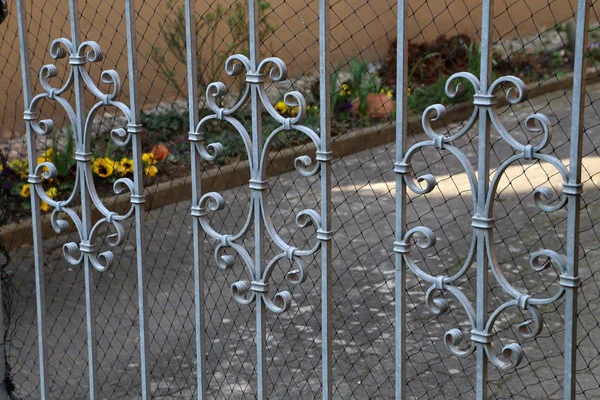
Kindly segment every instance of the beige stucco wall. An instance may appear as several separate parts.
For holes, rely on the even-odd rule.
[[[393,0],[347,0],[334,2],[331,24],[333,40],[332,55],[334,63],[341,63],[362,52],[372,60],[385,55],[390,37],[395,37],[396,24]],[[303,0],[270,0],[272,12],[270,20],[280,28],[268,43],[274,53],[288,63],[292,75],[316,68],[318,57],[316,0],[311,0],[314,7],[306,7]],[[447,0],[413,0],[410,5],[414,13],[408,22],[410,36],[414,41],[432,40],[441,34],[475,33],[480,24],[481,0],[466,0],[447,4]],[[103,68],[116,68],[123,76],[126,72],[126,58],[123,1],[88,0],[80,1],[82,11],[81,30],[86,33],[82,38],[99,42],[106,55]],[[139,33],[140,90],[143,103],[148,104],[173,98],[174,94],[162,80],[156,77],[156,65],[147,59],[153,44],[164,47],[164,43],[160,38],[160,28],[168,13],[164,0],[137,1],[139,14],[137,29]],[[515,36],[553,25],[572,17],[575,0],[562,0],[549,3],[545,0],[521,0],[507,7],[506,2],[496,2],[495,35]],[[42,64],[52,62],[46,51],[51,39],[68,33],[68,2],[64,0],[36,0],[30,2],[29,10],[32,73],[37,74]],[[3,66],[0,87],[10,88],[4,101],[4,132],[8,129],[22,129],[22,125],[12,126],[12,116],[22,117],[22,100],[18,92],[20,84],[19,59],[16,19],[16,11],[13,6],[8,22],[0,26],[3,38],[0,54],[0,62]],[[200,15],[218,2],[197,1],[197,11]],[[185,71],[178,69],[179,79],[183,80]],[[227,36],[227,31],[221,31],[218,35]],[[224,4],[233,0],[222,0]]]

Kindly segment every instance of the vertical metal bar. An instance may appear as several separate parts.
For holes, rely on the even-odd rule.
[[[570,138],[570,160],[568,182],[563,189],[568,198],[567,213],[566,276],[562,279],[566,287],[565,333],[564,352],[564,399],[575,399],[576,379],[577,321],[577,308],[579,280],[578,274],[579,252],[580,214],[582,186],[581,181],[582,159],[582,148],[584,124],[585,79],[587,66],[586,51],[587,51],[589,14],[590,4],[589,0],[578,0],[575,53],[571,127]]]
[[[255,314],[256,319],[257,375],[257,400],[266,400],[267,396],[266,353],[266,309],[264,301],[257,299]],[[252,159],[254,160],[252,174],[252,180],[263,181],[264,173],[261,169],[259,161],[262,149],[262,119],[261,104],[258,85],[251,85],[252,126]],[[253,201],[255,253],[254,258],[255,277],[261,277],[265,251],[264,234],[264,225],[262,221],[261,209],[265,194],[263,189],[251,188],[251,194]],[[253,71],[257,71],[260,57],[259,16],[259,7],[258,0],[249,0],[249,43],[250,63]]]
[[[202,258],[203,252],[204,232],[201,228],[199,218],[193,218],[194,270],[194,290],[195,298],[196,350],[197,399],[202,400],[206,398],[205,347],[205,328],[203,307],[204,301],[203,283],[204,273],[204,266]],[[192,0],[185,0],[186,50],[188,97],[189,125],[189,133],[194,133],[199,122],[198,107],[198,86],[196,50],[196,30]],[[190,142],[192,183],[192,204],[196,207],[201,197],[201,160],[196,148],[196,142]]]
[[[319,23],[320,75],[320,130],[321,146],[320,153],[317,158],[321,164],[320,168],[321,192],[321,264],[322,340],[322,383],[323,387],[322,398],[326,400],[332,398],[332,328],[331,317],[332,311],[331,284],[332,274],[331,259],[332,255],[331,242],[331,157],[331,72],[329,55],[330,51],[330,0],[319,0]]]
[[[408,91],[407,70],[408,57],[407,46],[408,42],[406,25],[408,2],[404,0],[398,0],[397,9],[397,58],[396,75],[397,79],[396,92],[396,162],[395,166],[396,178],[396,192],[395,247],[403,241],[406,224],[406,210],[407,194],[402,165],[406,149],[407,121],[407,95]],[[395,343],[395,400],[402,400],[406,399],[406,331],[406,266],[402,252],[395,251],[395,298],[396,302],[395,315]]]
[[[86,297],[86,318],[87,336],[89,391],[90,400],[95,400],[97,396],[97,366],[95,321],[96,317],[96,308],[94,298],[95,286],[94,273],[89,256],[84,258],[85,291]],[[78,150],[87,154],[91,154],[90,141],[85,140],[84,135],[86,112],[85,113],[84,84],[80,68],[73,66],[73,90],[75,97],[75,111],[76,117],[73,128],[75,134]],[[91,208],[93,204],[87,189],[86,176],[83,172],[86,168],[87,160],[78,159],[78,179],[80,179],[82,223],[82,242],[90,242],[92,225],[91,216]],[[69,0],[69,8],[72,49],[72,54],[76,53],[81,43],[80,36],[79,13],[78,0]]]
[[[148,328],[147,281],[145,271],[144,256],[146,250],[144,236],[144,199],[142,150],[139,97],[138,88],[139,76],[137,64],[137,46],[135,22],[135,7],[134,0],[126,0],[125,4],[129,86],[130,118],[128,129],[132,137],[132,149],[134,165],[134,190],[132,201],[135,211],[136,245],[137,279],[140,343],[140,352],[142,395],[142,399],[146,400],[151,397],[148,361]]]
[[[490,160],[490,121],[488,117],[488,111],[486,107],[479,107],[478,160],[478,171],[477,200],[475,214],[476,218],[487,218],[486,202],[489,186]],[[476,228],[477,254],[477,280],[476,285],[477,289],[476,310],[476,328],[478,332],[483,332],[487,323],[488,313],[488,262],[486,248],[486,239],[487,229]],[[492,79],[492,28],[494,4],[493,0],[484,0],[482,6],[481,54],[480,79],[480,93],[487,93]],[[476,398],[480,400],[487,399],[487,388],[488,360],[484,343],[477,342],[476,359]]]
[[[36,294],[36,305],[38,340],[40,387],[41,400],[49,398],[47,374],[46,315],[45,293],[44,260],[43,256],[40,205],[40,200],[35,191],[31,190],[32,229],[33,239]],[[21,69],[23,88],[24,109],[28,111],[32,98],[32,89],[31,85],[29,44],[25,4],[25,0],[17,0],[17,8],[18,28],[20,47]],[[37,158],[36,143],[35,135],[27,121],[26,130],[29,170],[29,175],[33,176]]]

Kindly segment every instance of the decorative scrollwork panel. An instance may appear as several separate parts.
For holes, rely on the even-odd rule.
[[[551,151],[552,124],[545,115],[537,113],[528,116],[523,123],[523,135],[517,136],[504,126],[498,114],[498,94],[501,88],[506,92],[506,102],[510,106],[525,102],[528,90],[522,80],[514,76],[503,76],[492,80],[492,55],[493,1],[484,0],[482,4],[482,21],[479,77],[467,72],[454,73],[446,82],[445,91],[449,98],[456,98],[461,86],[466,83],[473,89],[473,111],[463,125],[455,131],[440,134],[433,127],[433,123],[443,119],[447,109],[441,104],[430,105],[422,114],[422,126],[427,138],[407,147],[406,130],[407,106],[401,103],[398,108],[397,148],[395,169],[397,190],[395,251],[397,287],[396,293],[397,343],[397,378],[406,381],[405,350],[406,272],[410,272],[429,286],[425,294],[425,303],[432,314],[438,316],[451,310],[451,297],[466,315],[468,328],[454,327],[446,331],[443,340],[449,352],[458,357],[476,356],[475,394],[477,399],[488,399],[487,362],[491,363],[501,370],[509,370],[519,366],[525,355],[520,341],[534,339],[541,334],[544,324],[541,307],[557,303],[566,296],[565,343],[565,398],[574,398],[574,356],[576,317],[576,297],[580,279],[577,275],[577,256],[581,179],[581,92],[574,93],[574,101],[580,107],[573,112],[570,165],[566,164]],[[539,212],[552,215],[565,208],[567,231],[565,247],[529,249],[529,265],[518,265],[515,270],[538,274],[542,280],[556,274],[553,285],[542,292],[533,292],[507,277],[506,271],[498,260],[498,246],[494,241],[496,209],[502,181],[510,180],[509,169],[522,163],[541,164],[556,171],[555,176],[562,181],[562,190],[554,190],[553,182],[533,188],[528,199]],[[453,158],[467,179],[461,181],[461,191],[472,195],[473,207],[469,209],[472,233],[468,253],[458,266],[457,271],[447,275],[430,272],[420,264],[415,252],[435,250],[437,238],[433,227],[419,226],[407,230],[406,208],[409,191],[420,197],[430,195],[438,185],[437,176],[430,174],[414,177],[413,169],[414,156],[425,149],[435,149],[445,157]],[[516,327],[517,340],[503,346],[498,354],[493,343],[499,341],[497,326],[502,316],[513,315],[509,310],[525,316]],[[490,167],[492,130],[510,151],[494,171]],[[405,52],[408,41],[404,24],[408,8],[407,2],[399,1],[398,34],[398,54]],[[476,162],[472,162],[457,141],[471,133],[476,140]],[[489,283],[492,279],[506,297],[492,309],[488,305]],[[405,93],[407,89],[407,61],[399,62],[397,93]],[[585,43],[585,18],[589,6],[583,0],[579,5],[581,43]],[[573,84],[581,89],[582,82],[583,48],[581,48]],[[462,282],[474,277],[475,301],[470,300],[462,289]],[[396,390],[396,399],[405,399],[406,390],[400,382]]]
[[[146,400],[150,395],[149,369],[147,363],[148,346],[146,286],[143,239],[144,197],[140,110],[138,99],[137,47],[136,43],[133,0],[124,0],[127,67],[129,89],[128,104],[120,100],[122,89],[120,74],[114,69],[102,70],[98,76],[92,76],[90,67],[94,64],[101,65],[105,55],[98,43],[93,41],[81,41],[79,1],[68,0],[70,38],[57,38],[50,44],[49,53],[55,63],[42,66],[39,72],[39,82],[42,92],[33,96],[30,65],[25,2],[20,0],[17,3],[26,128],[28,144],[29,182],[31,193],[33,238],[36,255],[36,293],[38,324],[40,391],[42,398],[49,397],[46,339],[43,259],[40,205],[51,211],[50,218],[53,229],[59,234],[74,231],[76,239],[62,245],[64,259],[71,265],[82,267],[84,274],[89,398],[96,398],[99,392],[96,350],[95,270],[101,273],[116,265],[113,249],[123,244],[127,238],[125,220],[135,221],[135,230],[141,378],[141,397]],[[113,193],[117,195],[129,195],[129,206],[123,211],[111,210],[100,196],[94,177],[94,171],[107,170],[104,159],[94,158],[92,140],[96,116],[109,110],[125,117],[126,122],[120,127],[113,129],[105,140],[124,150],[130,149],[132,170],[132,178],[122,175],[113,181]],[[37,140],[57,132],[54,116],[50,118],[41,117],[44,102],[52,103],[56,113],[65,121],[62,131],[69,131],[67,147],[73,149],[74,168],[68,167],[74,181],[69,193],[59,193],[59,188],[44,189],[48,182],[59,179],[59,163],[50,156],[37,157]],[[91,98],[95,99],[91,105],[85,103]],[[66,65],[64,73],[58,69]],[[70,149],[65,155],[71,158]]]
[[[532,253],[530,257],[530,268],[540,273],[550,268],[551,264],[560,272],[560,289],[551,296],[540,298],[515,288],[505,277],[497,260],[493,238],[494,226],[494,208],[498,185],[509,167],[520,160],[550,163],[563,179],[565,188],[557,200],[550,188],[540,187],[535,189],[532,197],[535,204],[541,211],[551,213],[565,207],[568,169],[559,158],[543,152],[549,144],[552,136],[552,127],[547,117],[541,114],[533,114],[525,120],[525,129],[529,132],[542,135],[538,144],[520,142],[505,129],[496,114],[495,108],[497,92],[502,85],[511,85],[506,91],[506,99],[511,106],[526,100],[526,87],[519,78],[509,76],[499,78],[491,84],[488,90],[482,91],[478,78],[469,73],[456,73],[449,78],[446,85],[446,94],[451,98],[456,95],[461,80],[467,80],[475,90],[473,98],[474,110],[469,119],[457,133],[446,135],[435,132],[430,123],[445,116],[446,108],[440,104],[429,106],[423,113],[423,128],[429,140],[416,143],[406,151],[404,157],[396,166],[396,172],[402,176],[407,188],[418,195],[428,195],[437,185],[435,175],[428,174],[414,179],[411,172],[411,161],[414,153],[429,146],[453,155],[465,171],[474,205],[472,220],[473,237],[468,254],[457,273],[450,276],[435,276],[421,269],[411,253],[415,244],[424,250],[436,245],[436,236],[430,228],[421,225],[406,232],[402,241],[396,243],[395,251],[401,254],[408,269],[420,279],[431,284],[424,299],[430,311],[436,315],[449,311],[449,304],[447,300],[435,297],[436,291],[445,291],[457,300],[468,316],[471,327],[471,337],[467,349],[457,346],[466,339],[459,328],[450,329],[445,336],[445,342],[450,352],[459,357],[470,355],[475,349],[473,342],[484,345],[489,360],[500,369],[510,369],[518,365],[523,356],[520,343],[513,343],[503,347],[501,358],[492,351],[494,325],[500,315],[509,308],[515,307],[529,314],[530,318],[519,325],[518,334],[524,339],[532,339],[540,334],[543,324],[539,306],[553,303],[564,295],[566,287],[573,285],[566,272],[564,256],[551,249],[545,249]],[[483,193],[479,191],[478,179],[489,179],[477,176],[466,154],[453,143],[476,126],[482,111],[487,114],[492,126],[505,142],[513,148],[515,154],[502,162],[491,178],[489,189]],[[475,320],[475,308],[456,284],[464,278],[476,260],[477,248],[481,243],[485,246],[486,261],[493,276],[505,293],[513,298],[493,310],[484,326],[478,326]],[[481,210],[476,209],[480,197],[484,198],[485,207]],[[484,242],[478,242],[475,237],[482,235]]]
[[[114,263],[114,256],[110,248],[102,252],[102,245],[98,243],[103,235],[102,228],[107,227],[111,232],[107,237],[105,243],[109,248],[120,246],[126,238],[122,221],[131,217],[135,210],[134,205],[144,203],[143,193],[138,192],[133,181],[126,177],[117,179],[112,186],[115,194],[130,193],[131,205],[125,212],[119,213],[109,210],[102,201],[95,186],[92,170],[92,161],[93,155],[91,149],[92,123],[99,111],[112,106],[127,116],[127,126],[113,129],[110,133],[110,137],[114,144],[120,147],[129,145],[133,136],[143,132],[129,107],[117,99],[121,93],[122,87],[119,75],[115,70],[106,70],[101,73],[101,82],[112,89],[104,93],[89,75],[86,68],[86,63],[97,63],[103,60],[102,50],[97,43],[89,41],[81,43],[77,48],[69,39],[61,38],[53,41],[50,47],[50,54],[56,60],[67,58],[70,69],[64,82],[56,87],[52,85],[53,79],[58,77],[58,68],[54,65],[44,65],[40,72],[40,83],[45,92],[34,96],[25,113],[25,119],[37,135],[42,136],[50,135],[56,130],[53,119],[39,119],[39,106],[42,100],[54,101],[61,106],[74,133],[76,170],[74,188],[66,200],[56,200],[48,196],[43,187],[44,180],[55,179],[59,176],[53,161],[45,161],[37,165],[28,180],[41,200],[50,206],[52,226],[57,233],[68,232],[70,222],[74,225],[79,237],[79,242],[70,242],[63,245],[64,258],[72,265],[80,265],[84,259],[88,259],[92,266],[99,271],[106,271]],[[69,90],[73,88],[76,80],[80,80],[87,89],[98,99],[82,118],[65,97]],[[91,205],[103,216],[90,226],[84,226],[83,219],[91,214]],[[76,211],[75,198],[89,198],[91,204],[81,210],[82,216]]]
[[[316,255],[320,248],[322,240],[328,240],[331,234],[321,229],[321,216],[316,210],[308,209],[299,212],[296,216],[297,228],[315,227],[317,240],[306,248],[297,248],[287,243],[279,234],[270,217],[267,195],[268,182],[266,176],[269,155],[275,138],[284,131],[296,131],[306,136],[316,147],[316,159],[306,155],[296,157],[294,164],[296,171],[304,177],[311,177],[318,174],[323,164],[331,161],[331,153],[323,150],[321,138],[314,130],[301,124],[306,112],[306,103],[302,94],[294,90],[284,95],[284,100],[288,107],[295,107],[298,111],[294,117],[287,118],[279,114],[269,100],[264,86],[268,76],[274,83],[288,79],[287,67],[279,58],[266,58],[254,69],[249,59],[243,55],[233,55],[225,62],[225,72],[233,78],[244,74],[246,85],[239,100],[230,108],[219,107],[219,100],[227,94],[226,86],[220,82],[211,83],[206,90],[207,105],[213,113],[203,118],[189,136],[196,152],[206,161],[212,161],[224,154],[222,143],[205,143],[205,126],[215,120],[226,122],[239,136],[244,144],[251,173],[249,187],[253,193],[250,199],[249,212],[241,229],[234,233],[220,233],[211,224],[207,211],[217,212],[225,207],[225,200],[221,194],[213,192],[204,194],[192,209],[192,215],[198,219],[204,232],[219,243],[214,250],[217,265],[223,269],[232,268],[235,257],[224,252],[231,249],[239,258],[248,274],[248,279],[237,282],[232,285],[233,298],[240,304],[247,305],[261,300],[270,311],[280,313],[288,310],[291,304],[291,295],[287,290],[270,295],[270,282],[274,268],[283,260],[287,260],[294,266],[286,275],[286,281],[291,285],[301,284],[306,278],[305,258]],[[267,135],[263,143],[255,140],[235,114],[248,105],[252,93],[256,94],[262,109],[280,125]],[[264,260],[264,265],[257,266],[248,249],[243,247],[243,239],[256,224],[263,225],[265,234],[280,251],[270,260]]]

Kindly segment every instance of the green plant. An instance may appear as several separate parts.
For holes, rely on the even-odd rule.
[[[198,86],[203,92],[210,83],[218,80],[223,71],[225,62],[230,55],[237,53],[248,54],[248,36],[249,28],[247,20],[248,10],[246,2],[239,0],[227,7],[217,4],[213,12],[205,12],[201,18],[196,17],[195,22],[197,38],[197,68]],[[186,67],[186,46],[185,13],[184,5],[176,6],[172,0],[168,0],[166,4],[167,8],[174,10],[174,16],[165,22],[161,28],[161,34],[167,46],[165,51],[158,47],[153,47],[150,56],[157,64],[159,73],[180,97],[188,97],[185,87],[176,75],[177,66]],[[261,40],[266,41],[277,28],[269,22],[268,11],[271,5],[265,1],[259,1],[259,14],[260,22],[259,33]],[[228,28],[229,34],[222,40],[218,32],[225,32],[224,25]],[[207,58],[208,53],[212,55]]]
[[[370,70],[370,65],[367,60],[361,61],[356,58],[352,58],[349,63],[350,71],[352,76],[351,81],[349,84],[349,93],[345,95],[350,102],[358,101],[358,117],[363,118],[367,117],[368,111],[368,106],[367,97],[373,93],[380,93],[384,86],[381,79]]]
[[[410,83],[412,80],[415,73],[421,65],[422,64],[426,61],[431,58],[436,57],[441,55],[442,54],[438,52],[435,52],[428,54],[420,58],[410,71],[406,80]]]
[[[47,196],[53,200],[62,199],[69,195],[74,186],[75,180],[75,171],[74,169],[76,162],[74,158],[74,133],[71,127],[67,126],[67,134],[65,146],[59,147],[59,141],[54,139],[52,147],[48,148],[42,153],[38,155],[36,162],[36,166],[45,163],[52,163],[56,169],[56,176],[51,178],[42,176],[42,187]],[[28,166],[28,161],[18,159],[13,161],[8,165],[3,167],[0,173],[11,178],[9,192],[16,203],[20,204],[21,210],[31,210],[30,195],[33,186],[27,182],[26,177]],[[50,208],[48,203],[41,201],[40,208],[42,212],[48,212]],[[44,166],[42,172],[47,172],[48,168]]]
[[[435,104],[445,104],[458,103],[468,100],[469,90],[460,90],[453,99],[448,97],[445,89],[446,85],[447,77],[439,77],[437,81],[431,85],[416,88],[408,98],[408,108],[413,111],[417,112],[421,112],[430,105]]]
[[[477,77],[479,77],[481,69],[481,44],[479,43],[471,42],[467,47],[468,54],[468,58],[466,71],[472,74]],[[498,63],[496,55],[492,55],[492,70]],[[493,80],[498,76],[493,70]]]
[[[481,70],[481,47],[479,43],[471,42],[468,47],[468,54],[467,71],[478,78]]]
[[[71,172],[76,163],[74,157],[74,141],[73,139],[74,133],[71,126],[67,126],[67,134],[65,146],[59,149],[58,140],[53,141],[53,148],[52,146],[53,153],[52,162],[57,170],[58,176],[67,177]]]
[[[445,104],[456,103],[468,100],[468,97],[473,94],[473,87],[462,79],[459,79],[461,86],[455,97],[451,99],[447,95],[445,88],[448,76],[440,76],[433,84],[416,88],[408,100],[408,104],[409,108],[417,112],[421,112],[430,105],[435,104]],[[466,46],[468,56],[467,59],[466,71],[479,78],[481,66],[481,47],[479,43],[471,42]],[[438,55],[432,54],[424,57],[417,63],[409,75],[409,81],[417,67],[428,58]],[[497,61],[493,58],[491,66],[497,66]],[[492,74],[492,79],[496,79],[497,74],[494,70]]]
[[[351,90],[350,101],[352,102],[357,99],[359,103],[358,112],[358,117],[362,118],[366,117],[368,109],[368,105],[366,100],[367,96],[373,89],[373,85],[370,81],[368,74],[368,65],[366,61],[361,61],[355,58],[352,58],[349,63],[352,79],[350,86]]]
[[[337,90],[338,74],[342,67],[338,65],[331,74],[330,79],[330,87],[332,92],[331,99],[331,111],[335,114],[343,100],[346,98],[345,93],[343,93],[339,90]]]
[[[413,111],[417,112],[421,112],[430,105],[435,104],[447,104],[449,101],[445,91],[446,78],[440,76],[437,81],[431,85],[415,88],[408,98],[408,108]]]
[[[147,113],[141,112],[141,121],[145,128],[150,132],[157,132],[161,134],[159,141],[172,139],[172,136],[178,134],[187,128],[188,120],[188,116],[187,112],[182,114],[173,111],[162,114]]]

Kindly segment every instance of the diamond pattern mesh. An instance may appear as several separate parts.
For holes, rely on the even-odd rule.
[[[333,389],[335,398],[394,398],[394,227],[395,191],[393,125],[390,119],[354,119],[335,111],[333,123],[333,291]],[[160,143],[168,145],[172,155],[162,164],[158,179],[148,179],[149,208],[143,228],[148,286],[151,388],[154,398],[193,398],[196,388],[193,248],[186,107],[185,70],[180,43],[165,35],[169,26],[181,33],[177,18],[180,2],[136,1],[140,99],[145,127],[144,150]],[[572,97],[568,26],[576,11],[570,1],[496,1],[494,33],[496,55],[493,69],[498,76],[510,73],[525,79],[530,89],[529,100],[517,106],[499,106],[499,117],[511,134],[522,140],[525,118],[536,111],[549,117],[555,132],[547,151],[568,163]],[[539,274],[529,268],[529,255],[542,246],[565,252],[566,211],[546,214],[533,205],[531,193],[542,185],[561,191],[561,177],[549,164],[516,163],[500,183],[495,206],[495,245],[499,263],[511,285],[543,297],[557,289],[557,274],[549,271]],[[423,139],[418,118],[424,107],[440,101],[430,89],[453,72],[477,69],[476,47],[481,27],[481,3],[467,0],[412,1],[407,22],[411,45],[411,120],[408,137],[411,144]],[[218,269],[212,253],[217,243],[203,240],[207,382],[209,397],[221,399],[256,399],[255,313],[252,307],[240,306],[231,299],[231,284],[246,277],[239,258],[227,272]],[[600,397],[599,330],[600,276],[594,267],[600,255],[598,134],[598,62],[594,22],[590,31],[583,170],[584,189],[581,231],[577,397],[589,399]],[[96,276],[95,289],[99,396],[111,399],[139,398],[140,372],[134,226],[126,224],[127,242],[115,251],[115,267]],[[54,236],[48,229],[43,244],[46,295],[50,393],[52,398],[85,398],[88,392],[84,278],[82,269],[65,263],[61,248],[76,235]],[[320,262],[318,257],[306,260],[308,279],[292,289],[294,304],[288,313],[267,316],[267,378],[270,398],[319,398],[321,391]],[[474,394],[475,358],[456,359],[443,345],[444,332],[457,326],[469,331],[466,313],[449,298],[452,312],[436,317],[423,304],[427,286],[411,275],[408,282],[408,395],[416,399],[472,398]],[[12,398],[39,398],[34,266],[29,215],[13,203],[12,221],[0,228],[11,261],[3,272],[8,368]],[[449,153],[429,149],[414,156],[415,175],[433,173],[439,186],[428,196],[410,196],[408,227],[427,225],[438,235],[437,245],[418,254],[422,268],[438,274],[456,272],[471,246],[472,194],[456,161]],[[351,65],[357,60],[370,65],[366,73],[394,87],[394,71],[384,66],[396,60],[390,45],[396,34],[396,3],[391,0],[369,1],[331,0],[331,56],[338,83],[349,81]],[[289,88],[303,92],[309,104],[318,104],[318,8],[315,0],[271,0],[261,14],[264,33],[262,56],[278,56],[289,66],[290,81],[268,88],[272,102],[280,101]],[[541,336],[524,344],[525,358],[516,370],[505,372],[489,367],[489,392],[493,398],[562,398],[563,302],[542,308],[545,324]],[[268,205],[271,218],[281,237],[300,248],[316,240],[313,229],[298,229],[293,219],[298,211],[319,206],[319,181],[298,176],[293,170],[293,157],[309,149],[299,136],[286,132],[270,155]],[[247,161],[241,143],[226,125],[215,127],[211,139],[225,144],[226,158],[203,167],[203,192],[216,191],[224,194],[226,208],[211,215],[214,227],[231,232],[240,231],[247,215],[249,198]],[[208,81],[223,57],[234,51],[245,51],[244,39],[232,35],[247,19],[241,1],[213,0],[195,2],[202,52],[198,54],[202,78]],[[3,70],[2,154],[9,160],[26,159],[15,5],[1,32],[0,62]],[[123,100],[128,97],[123,1],[81,2],[81,39],[98,41],[105,53],[104,61],[90,68],[90,75],[99,80],[101,70],[115,68],[124,80]],[[42,90],[36,77],[42,64],[53,63],[47,50],[54,37],[69,37],[67,2],[47,0],[27,3],[28,23],[34,94]],[[515,339],[517,324],[528,316],[507,311],[495,327],[499,348]],[[458,102],[446,102],[450,113],[438,131],[457,131],[466,120]],[[512,153],[504,141],[492,130],[492,171]],[[476,165],[478,140],[474,131],[454,143]],[[63,110],[48,100],[41,110],[66,129]],[[507,297],[490,277],[489,309],[495,309]],[[475,298],[474,271],[468,273],[459,286],[472,302]],[[46,142],[38,137],[38,148],[45,151],[53,141],[65,146],[65,129]],[[109,108],[98,129],[105,132],[120,114]],[[278,290],[285,289],[285,265],[272,276]],[[243,83],[216,72],[234,93]],[[210,17],[221,14],[223,19],[215,29]],[[591,21],[598,21],[597,2],[593,3]],[[264,117],[265,131],[274,128],[273,121]],[[59,77],[64,77],[66,64],[59,60]],[[316,127],[318,119],[309,116],[305,123]],[[250,249],[254,240],[250,233],[244,243]],[[107,198],[107,206],[115,206],[118,198]],[[275,248],[269,244],[266,256],[273,257]],[[458,43],[440,38],[462,38]]]

